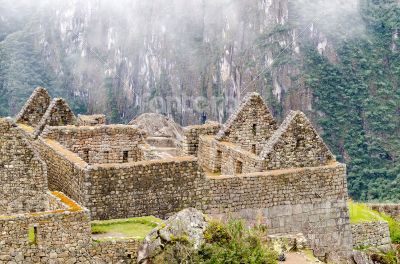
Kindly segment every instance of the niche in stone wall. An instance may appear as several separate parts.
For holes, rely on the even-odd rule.
[[[103,154],[103,160],[105,161],[109,161],[110,156],[110,152],[108,151],[104,151]]]
[[[242,174],[243,168],[243,162],[239,160],[237,160],[235,166],[235,170],[236,174]]]
[[[257,134],[257,124],[253,124],[252,127],[252,132],[253,136],[256,136]]]
[[[126,163],[127,163],[129,158],[129,151],[123,151],[123,161],[121,162]]]
[[[30,245],[37,245],[38,228],[38,227],[35,223],[35,225],[30,226],[28,230],[28,241]]]
[[[215,162],[215,173],[219,173],[221,172],[222,160],[222,152],[221,150],[217,150]]]
[[[83,151],[83,155],[82,159],[87,163],[89,163],[89,149],[84,149]]]
[[[256,144],[252,144],[252,153],[255,154],[256,154]]]

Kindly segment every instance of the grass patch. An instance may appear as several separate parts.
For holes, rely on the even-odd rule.
[[[107,237],[101,240],[108,240],[111,238],[128,239],[132,239],[132,238],[141,240],[154,228],[158,226],[162,221],[162,220],[152,216],[147,217],[141,217],[135,218],[119,219],[99,221],[93,221],[91,224],[92,234],[103,234]]]
[[[366,222],[370,222],[385,221],[385,220],[380,213],[369,208],[366,204],[358,203],[357,203],[350,201],[348,204],[350,216],[350,222],[354,224],[359,223]]]
[[[357,203],[351,201],[348,203],[350,218],[350,222],[354,224],[358,223],[367,222],[385,221],[389,223],[390,236],[393,243],[400,244],[400,223],[391,217],[387,215],[371,209],[365,204]]]
[[[33,226],[29,227],[28,232],[28,241],[30,245],[35,245],[36,243],[36,239],[35,228],[36,227]]]

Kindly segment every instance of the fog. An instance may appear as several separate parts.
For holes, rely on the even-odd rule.
[[[319,41],[321,34],[332,41],[364,36],[364,26],[359,11],[358,0],[187,0],[87,0],[54,0],[22,1],[0,0],[0,41],[6,36],[21,30],[31,33],[37,32],[34,45],[44,59],[42,63],[49,66],[56,81],[52,89],[64,97],[63,91],[72,97],[84,101],[89,112],[101,112],[110,111],[110,105],[116,104],[122,116],[131,115],[150,110],[148,100],[173,97],[180,110],[180,114],[189,116],[206,111],[221,121],[235,107],[245,92],[257,91],[268,97],[267,85],[271,85],[264,76],[270,63],[283,54],[272,50],[270,34],[279,26],[286,26],[289,30],[273,38],[279,41],[280,48],[287,48],[289,52],[295,35],[297,44],[309,38]],[[286,77],[282,73],[274,79],[275,94],[280,101],[281,89],[288,89],[289,84],[282,83]],[[195,100],[203,102],[224,102],[213,105],[205,103],[206,109],[193,110]],[[172,103],[165,103],[162,112],[174,111],[166,108]],[[181,123],[190,122],[180,115]],[[109,97],[116,97],[116,102],[110,103]],[[111,84],[107,84],[107,78],[112,78]]]

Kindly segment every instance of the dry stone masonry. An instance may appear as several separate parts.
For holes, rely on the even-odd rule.
[[[118,243],[93,243],[91,237],[90,216],[88,210],[60,192],[47,192],[47,169],[45,164],[39,156],[31,143],[31,138],[10,119],[0,119],[0,178],[2,182],[0,189],[0,263],[19,264],[52,263],[118,263],[122,261],[128,263],[136,258],[136,253],[138,245],[138,241],[122,241]]]
[[[97,163],[117,163],[132,162],[141,160],[143,155],[139,147],[140,144],[145,144],[144,139],[145,133],[133,126],[119,125],[97,125],[95,126],[55,126],[57,127],[48,126],[42,134],[42,137],[48,140],[56,141],[69,150],[77,154],[81,159],[90,164]]]
[[[387,250],[391,248],[391,242],[389,230],[389,226],[387,222],[362,222],[364,223],[353,224],[351,225],[353,240],[353,244],[354,248],[378,247],[382,249]]]
[[[60,98],[55,98],[50,104],[48,108],[36,128],[35,127],[34,137],[37,137],[43,130],[47,126],[59,126],[72,125],[76,123],[76,118],[74,114],[64,99]]]
[[[219,123],[215,122],[207,122],[207,123],[203,125],[199,125],[189,126],[184,128],[184,136],[182,144],[182,151],[184,155],[190,155],[197,156],[199,145],[199,139],[201,135],[216,135],[222,126]]]
[[[400,204],[368,204],[369,207],[373,210],[386,214],[390,216],[398,221],[400,221]]]
[[[244,99],[234,114],[233,113],[215,138],[219,141],[225,141],[236,144],[240,147],[250,152],[251,151],[258,155],[260,152],[264,144],[272,135],[277,128],[277,124],[270,111],[259,94],[255,93],[249,93]]]
[[[106,116],[103,114],[99,114],[95,115],[78,115],[77,122],[78,125],[81,126],[88,126],[105,125],[106,123]]]
[[[46,89],[41,87],[37,87],[34,91],[16,118],[16,122],[24,124],[32,127],[36,127],[39,123],[48,108],[50,104],[51,99]]]
[[[302,112],[296,111],[291,111],[287,117],[265,146],[260,155],[265,160],[267,170],[298,167],[310,167],[325,165],[336,159],[312,126],[310,122]]]
[[[25,137],[23,131],[14,124],[11,120],[5,119],[0,119],[0,177],[1,181],[0,190],[1,195],[0,204],[0,215],[5,214],[10,214],[42,211],[47,209],[48,205],[46,196],[47,184],[47,172],[45,163],[41,160],[29,141]]]
[[[6,263],[89,263],[94,260],[101,263],[126,262],[136,259],[137,243],[133,241],[106,243],[92,243],[90,236],[90,219],[112,219],[152,215],[165,218],[185,208],[191,207],[217,218],[235,217],[247,220],[249,224],[262,223],[267,225],[271,235],[304,234],[315,255],[332,260],[343,260],[351,257],[354,237],[357,245],[366,241],[363,228],[351,228],[348,215],[346,169],[345,165],[338,163],[303,113],[292,111],[279,127],[259,94],[250,93],[224,126],[210,121],[204,125],[181,128],[170,120],[160,124],[152,124],[151,119],[142,117],[139,121],[132,121],[130,125],[104,125],[102,119],[91,116],[81,116],[77,119],[63,99],[54,99],[38,122],[41,111],[34,106],[45,108],[44,91],[39,88],[18,116],[26,116],[28,112],[37,117],[31,119],[19,117],[18,127],[12,121],[0,119],[0,178],[4,184],[0,188],[0,194],[5,203],[0,204],[0,227],[6,231],[0,234],[0,260]],[[36,226],[37,245],[28,244],[27,230]],[[376,245],[381,229],[366,235],[367,243]],[[29,137],[34,126],[37,138]],[[159,132],[153,133],[149,127],[157,128]],[[149,139],[144,131],[151,132]],[[384,243],[386,238],[382,238],[379,243]],[[155,149],[160,150],[158,154],[153,153]],[[14,206],[7,206],[11,202],[15,202]],[[47,187],[54,193],[48,194]]]

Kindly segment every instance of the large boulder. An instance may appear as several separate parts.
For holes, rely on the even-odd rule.
[[[279,259],[280,261],[284,261],[286,259],[285,255],[289,252],[301,250],[303,250],[307,248],[307,240],[303,234],[301,233],[297,233],[299,234],[281,234],[269,235],[268,234],[267,239],[273,246],[274,250],[278,253]]]
[[[139,247],[137,262],[143,264],[149,263],[149,260],[161,253],[166,244],[170,243],[173,240],[180,237],[184,237],[190,241],[195,249],[200,247],[204,240],[203,234],[207,226],[206,216],[201,212],[193,208],[187,208],[172,216],[157,228],[153,229],[150,233],[144,240],[140,248]]]
[[[149,137],[165,137],[174,139],[178,141],[181,141],[183,134],[183,130],[181,126],[174,122],[174,120],[166,116],[160,114],[154,113],[144,113],[139,116],[131,121],[128,125],[134,125],[138,127],[142,130],[146,132]]]

